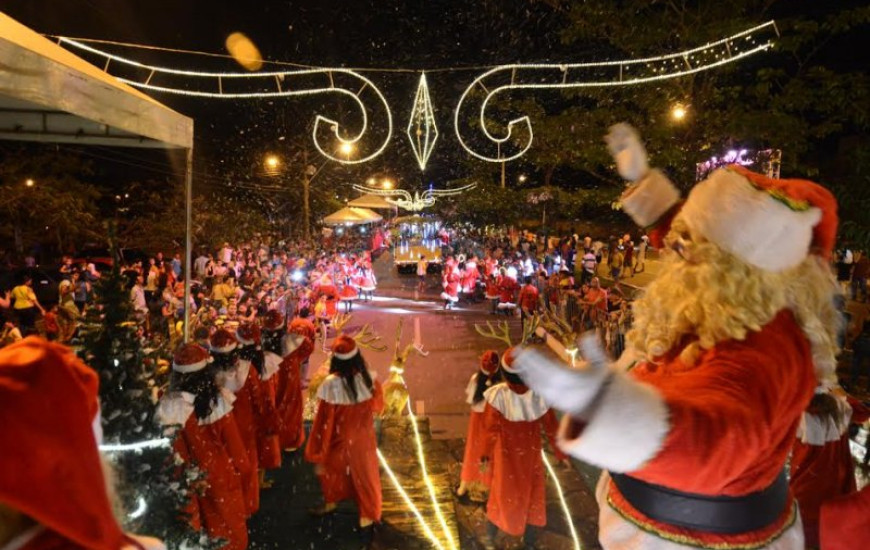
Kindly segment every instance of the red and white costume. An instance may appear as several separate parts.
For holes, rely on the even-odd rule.
[[[492,468],[482,468],[481,459],[487,452],[487,436],[484,413],[486,405],[486,399],[475,402],[475,396],[478,384],[478,376],[490,377],[497,372],[499,365],[499,358],[496,352],[489,350],[482,355],[478,371],[470,377],[466,390],[466,400],[471,409],[460,478],[465,484],[476,483],[489,487],[492,476]]]
[[[499,291],[501,276],[493,276],[491,277],[487,277],[486,282],[485,295],[486,299],[491,300],[498,300],[500,296],[500,289]]]
[[[319,319],[330,320],[335,317],[337,310],[337,302],[339,299],[339,294],[333,282],[332,278],[328,274],[321,277],[318,287],[315,290],[314,298],[315,308],[315,314]]]
[[[360,266],[357,278],[359,290],[363,292],[373,292],[377,287],[377,281],[374,273],[371,268],[370,264],[362,262]]]
[[[199,419],[194,413],[195,395],[185,392],[168,392],[159,401],[156,418],[165,426],[183,426],[174,441],[176,454],[186,463],[194,463],[205,475],[206,486],[202,495],[193,495],[189,509],[194,527],[204,529],[211,537],[225,539],[227,543],[224,548],[230,550],[244,550],[248,543],[246,520],[248,515],[243,487],[242,473],[248,470],[248,456],[231,412],[235,398],[231,392],[222,388],[208,416]],[[176,353],[173,363],[173,369],[180,372],[191,373],[206,368],[209,358],[206,351],[195,344],[186,344]]]
[[[498,289],[499,289],[499,300],[498,309],[503,310],[512,310],[517,307],[516,300],[517,293],[520,287],[515,277],[506,272],[507,273],[500,278]]]
[[[305,441],[305,433],[303,421],[304,399],[302,391],[303,383],[303,366],[314,350],[314,341],[316,330],[312,323],[305,319],[295,319],[291,322],[285,342],[285,356],[281,362],[278,380],[277,409],[277,415],[280,420],[280,441],[283,449],[299,449]]]
[[[514,536],[523,536],[528,525],[539,527],[546,525],[546,501],[545,468],[543,462],[541,433],[546,434],[559,459],[566,458],[554,443],[558,420],[541,397],[524,386],[502,382],[488,389],[484,394],[486,403],[484,412],[487,441],[486,455],[490,457],[492,473],[490,493],[487,505],[487,519],[504,532]],[[503,356],[502,367],[511,368]],[[510,349],[504,355],[510,357]]]
[[[459,301],[460,281],[460,274],[458,269],[455,264],[450,264],[448,270],[444,273],[442,284],[444,291],[440,294],[443,300],[455,303]]]
[[[852,550],[866,545],[866,541],[870,540],[870,494],[870,485],[858,492],[833,499],[824,503],[821,509],[820,541],[822,550]]]
[[[278,425],[279,420],[276,414],[274,396],[269,393],[269,387],[261,377],[267,374],[264,355],[260,358],[263,362],[260,371],[243,354],[253,347],[257,353],[261,353],[261,333],[258,324],[247,323],[240,326],[237,335],[242,353],[239,359],[236,378],[232,381],[236,386],[244,379],[241,391],[236,391],[237,402],[233,405],[238,415],[247,415],[249,408],[253,417],[254,430],[242,430],[242,435],[251,457],[256,459],[255,463],[259,469],[275,469],[281,465],[280,448],[277,443]],[[255,451],[251,451],[252,446]]]
[[[523,351],[516,359],[525,381],[554,405],[567,412],[559,428],[559,444],[566,453],[607,470],[599,483],[599,541],[605,549],[652,548],[670,550],[691,548],[804,550],[803,534],[797,505],[785,482],[784,468],[804,411],[817,385],[816,366],[809,340],[790,309],[783,309],[756,331],[749,330],[743,340],[724,339],[703,350],[690,365],[679,356],[692,341],[691,334],[660,356],[645,360],[629,348],[615,365],[607,366],[603,352],[588,342],[584,350],[590,366],[582,370],[562,368],[535,349]],[[795,180],[771,180],[736,167],[718,170],[693,189],[679,216],[695,232],[752,266],[777,273],[801,264],[813,250],[824,255],[832,250],[836,229],[836,205],[830,193],[813,183]],[[639,140],[626,137],[625,126],[612,130],[611,143],[621,175],[639,181],[622,195],[623,208],[642,226],[664,221],[651,236],[661,237],[679,204],[679,193],[659,171],[648,171]],[[711,512],[701,518],[697,510]]]
[[[804,412],[799,426],[790,464],[790,486],[798,502],[805,535],[805,542],[808,547],[819,547],[819,520],[822,506],[825,501],[849,494],[857,491],[853,460],[849,445],[848,427],[851,421],[861,424],[870,417],[869,411],[858,403],[855,415],[845,396],[836,396],[840,416],[836,421],[827,415],[823,416]]]
[[[318,404],[305,452],[305,460],[323,467],[319,477],[325,501],[330,504],[351,499],[357,504],[360,517],[379,522],[381,515],[382,499],[374,424],[374,416],[383,410],[383,395],[381,386],[374,378],[372,391],[367,387],[361,374],[357,373],[352,379],[356,392],[356,399],[349,393],[342,378],[334,374],[329,374],[317,391]],[[334,354],[339,355],[338,347],[334,345]],[[337,341],[349,338],[340,335]]]
[[[461,281],[462,292],[466,294],[472,294],[476,291],[477,282],[480,277],[480,273],[477,266],[477,263],[473,258],[465,262],[465,269],[462,274]]]
[[[98,445],[103,442],[98,395],[99,381],[96,371],[82,363],[69,348],[33,336],[0,349],[0,490],[0,502],[13,512],[20,512],[37,524],[16,535],[4,545],[5,550],[166,550],[161,541],[125,534],[116,520],[109,498]],[[14,522],[4,524],[4,535],[13,534]]]

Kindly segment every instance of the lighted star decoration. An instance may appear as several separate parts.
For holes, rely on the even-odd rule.
[[[435,119],[433,106],[430,96],[425,73],[422,73],[417,90],[407,130],[408,136],[414,153],[421,170],[425,170],[428,161],[439,135]]]
[[[458,195],[474,188],[478,185],[474,183],[453,189],[446,189],[440,190],[431,188],[423,192],[415,191],[413,195],[407,191],[399,189],[389,190],[377,189],[354,184],[353,188],[361,193],[383,196],[385,201],[406,210],[416,212],[424,209],[433,206],[438,198]]]

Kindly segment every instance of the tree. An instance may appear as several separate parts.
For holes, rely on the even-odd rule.
[[[146,353],[137,332],[139,328],[134,319],[128,283],[116,261],[112,270],[104,275],[95,285],[96,306],[89,309],[82,328],[83,344],[79,354],[84,362],[96,370],[100,378],[100,399],[104,440],[107,444],[122,445],[160,441],[164,432],[155,420],[155,398],[157,389],[165,375],[158,370],[157,353]],[[120,474],[118,494],[126,511],[124,525],[126,530],[158,536],[172,548],[193,547],[217,548],[216,543],[192,530],[183,512],[191,496],[191,485],[201,477],[196,469],[184,471],[170,446],[164,445],[133,451],[118,451],[110,455]],[[112,235],[114,231],[110,226],[109,233],[110,248],[116,252]]]

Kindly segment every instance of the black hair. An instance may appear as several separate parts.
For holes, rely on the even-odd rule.
[[[249,344],[238,347],[239,359],[250,361],[255,368],[258,374],[262,376],[265,360],[263,350],[253,344]]]
[[[199,420],[207,418],[212,412],[213,407],[217,404],[220,393],[218,385],[215,379],[215,370],[209,365],[200,370],[192,373],[181,373],[173,371],[170,382],[170,389],[194,394],[194,413]]]
[[[487,374],[479,370],[476,377],[476,383],[475,392],[473,398],[473,404],[477,404],[481,402],[484,397],[483,395],[486,390],[493,385],[502,381],[502,369],[498,368],[493,374]]]
[[[219,371],[226,371],[232,369],[236,364],[239,357],[239,353],[238,348],[228,352],[218,352],[212,351],[213,362],[212,365]]]
[[[509,372],[505,370],[503,373],[504,380],[510,384],[521,385],[525,386],[526,384],[518,374]]]
[[[815,394],[811,400],[807,408],[807,412],[820,418],[829,417],[835,424],[840,425],[840,410],[836,398],[826,392],[821,394]]]
[[[267,351],[274,353],[280,356],[283,356],[283,338],[286,332],[282,329],[272,331],[268,330],[262,331],[262,348],[264,352]]]
[[[335,374],[342,378],[346,388],[356,403],[357,395],[354,379],[357,372],[361,375],[366,386],[370,391],[373,390],[373,382],[361,353],[357,353],[352,357],[348,359],[341,359],[333,355],[330,361],[330,366],[329,370],[330,374]]]

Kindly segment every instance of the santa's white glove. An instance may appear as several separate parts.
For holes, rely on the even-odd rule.
[[[637,181],[644,177],[649,170],[646,151],[641,141],[637,130],[627,123],[620,123],[610,127],[609,132],[605,137],[608,148],[615,160],[619,174],[625,179],[632,182]]]
[[[580,342],[581,354],[585,361],[581,368],[571,368],[563,362],[552,355],[533,348],[526,348],[514,353],[513,368],[517,369],[524,382],[550,406],[577,418],[582,418],[614,371],[609,366],[609,362],[595,335],[589,333],[582,336]]]

